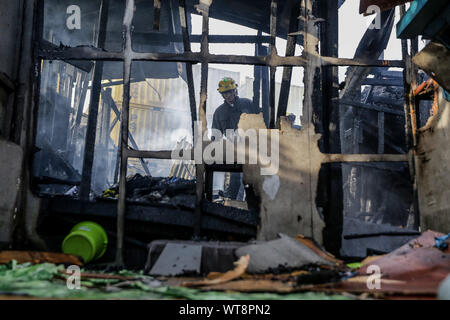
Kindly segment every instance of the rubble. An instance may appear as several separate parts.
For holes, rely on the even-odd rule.
[[[200,274],[202,247],[198,245],[186,244],[179,244],[169,243],[164,248],[158,259],[149,272],[150,275],[171,276],[190,274]]]
[[[236,249],[236,256],[241,258],[237,268],[226,273],[211,272],[203,281],[185,281],[184,286],[197,285],[202,290],[208,291],[212,290],[244,292],[270,292],[283,293],[304,292],[308,291],[317,292],[361,295],[368,294],[373,297],[419,297],[436,298],[439,286],[450,272],[450,253],[448,247],[442,251],[436,247],[436,242],[443,241],[450,242],[445,236],[436,232],[428,231],[404,245],[385,255],[368,257],[361,262],[356,270],[348,268],[345,264],[320,248],[309,239],[299,235],[296,239],[281,235],[280,239],[241,246]],[[380,279],[381,289],[371,290],[367,285],[371,273],[368,268],[374,265],[378,266],[382,273]],[[219,283],[215,283],[214,279],[221,279]],[[229,277],[223,277],[227,274],[233,274]]]
[[[341,255],[346,257],[359,258],[364,258],[372,252],[383,253],[388,253],[403,245],[409,241],[416,238],[421,233],[415,230],[405,228],[395,227],[385,224],[369,223],[359,219],[347,217],[344,220],[342,239],[342,244]]]
[[[200,269],[198,274],[205,275],[215,272],[223,273],[233,268],[236,259],[235,250],[240,247],[247,245],[245,242],[236,242],[230,241],[226,242],[210,241],[193,241],[171,240],[154,240],[148,246],[148,256],[144,270],[148,274],[158,260],[162,252],[168,245],[175,244],[187,246],[201,246],[201,260]]]
[[[235,264],[235,268],[222,274],[218,274],[212,279],[205,279],[201,281],[191,281],[182,283],[183,286],[192,287],[215,285],[225,283],[231,281],[240,277],[246,270],[249,264],[250,257],[251,256],[247,254],[246,256],[242,256]]]
[[[127,199],[138,202],[170,202],[170,199],[178,195],[186,196],[189,195],[195,195],[195,180],[189,180],[174,178],[163,178],[159,177],[143,176],[140,174],[136,174],[133,176],[127,178]],[[103,192],[103,198],[117,198],[119,194],[119,187],[117,183]]]
[[[220,292],[235,298],[244,294],[249,294],[249,298],[258,293],[262,294],[261,299],[272,297],[280,298],[276,293],[299,298],[314,294],[312,298],[331,299],[365,298],[364,294],[377,298],[384,297],[397,298],[420,297],[448,299],[448,275],[450,271],[450,248],[437,248],[436,243],[442,247],[442,242],[449,243],[448,236],[432,231],[428,231],[387,255],[366,258],[356,271],[347,267],[342,262],[320,248],[310,239],[300,236],[293,238],[282,235],[280,239],[247,245],[240,243],[227,252],[235,252],[237,257],[232,267],[223,272],[209,272],[205,278],[199,280],[190,273],[181,278],[174,278],[170,271],[166,277],[152,277],[124,270],[114,273],[94,272],[82,269],[81,274],[83,290],[75,294],[68,290],[60,290],[57,279],[66,279],[70,274],[62,267],[36,259],[27,264],[19,264],[14,260],[0,263],[0,291],[18,294],[26,294],[44,297],[60,297],[65,298],[82,297],[86,299],[131,297],[132,299],[174,297],[189,299],[199,299],[209,297],[215,292],[214,298],[223,297]],[[179,263],[183,264],[183,259],[197,257],[196,275],[200,274],[200,260],[209,260],[208,256],[200,256],[201,245],[159,242],[169,254],[177,253]],[[378,266],[381,271],[380,288],[374,291],[366,287],[371,273],[367,269],[374,265]],[[255,274],[256,266],[261,265],[263,255],[266,262],[272,259],[271,264],[281,263],[285,268],[267,268],[262,272]],[[46,292],[23,285],[31,278],[41,282],[41,287],[46,288]],[[163,263],[158,267],[159,258],[168,261],[161,253],[152,269],[164,268]],[[200,249],[199,254],[192,254],[188,247]],[[20,285],[15,283],[15,274],[21,274]],[[53,255],[47,252],[44,256],[50,261]],[[282,262],[291,258],[296,258],[287,264]]]
[[[277,268],[298,269],[307,265],[325,265],[332,266],[336,265],[336,262],[320,255],[294,238],[289,237],[282,234],[280,239],[250,245],[236,249],[236,255],[239,257],[249,254],[251,258],[250,263],[248,268],[248,272],[253,273],[264,273]]]
[[[367,262],[357,270],[357,276],[353,278],[335,284],[316,287],[313,290],[333,292],[368,293],[389,296],[416,296],[435,297],[437,296],[439,284],[447,277],[450,272],[450,249],[448,248],[443,251],[435,247],[435,238],[444,236],[442,234],[432,231],[426,231],[421,236],[410,241],[406,244],[391,252],[378,258],[374,258]],[[375,291],[369,288],[367,284],[372,271],[373,265],[381,272],[380,287]]]

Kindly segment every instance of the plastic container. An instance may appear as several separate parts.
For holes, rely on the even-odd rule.
[[[74,226],[68,236],[67,235],[62,244],[62,249],[63,253],[75,255],[81,257],[85,263],[99,259],[106,251],[108,240],[105,230],[97,223],[89,221],[85,221]]]

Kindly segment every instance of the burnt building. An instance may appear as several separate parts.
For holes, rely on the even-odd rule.
[[[339,57],[341,39],[355,35],[339,33],[343,0],[324,1],[258,0],[126,0],[22,0],[0,2],[2,39],[0,51],[0,248],[60,252],[62,241],[76,223],[87,220],[97,222],[105,228],[111,241],[102,262],[143,269],[148,256],[148,244],[156,240],[243,242],[275,240],[280,234],[307,237],[341,259],[360,259],[372,254],[389,253],[429,229],[447,234],[450,229],[449,144],[450,140],[448,24],[444,18],[449,6],[445,1],[426,1],[425,7],[406,11],[405,1],[361,1],[360,11],[374,21],[368,26],[354,26],[364,31],[352,57]],[[236,77],[242,90],[240,94],[262,109],[259,115],[241,115],[240,128],[267,132],[267,140],[256,139],[257,143],[277,144],[276,172],[261,174],[267,164],[258,155],[255,163],[240,162],[234,151],[211,159],[195,157],[214,145],[208,137],[214,111],[222,101],[216,90],[217,82],[225,76]],[[242,197],[237,200],[223,196],[224,186],[234,173],[242,173]],[[247,35],[235,31],[209,32],[215,20],[252,30]],[[401,57],[397,59],[385,58],[388,46]],[[371,5],[377,5],[378,13],[366,10]],[[248,158],[251,146],[245,149]]]

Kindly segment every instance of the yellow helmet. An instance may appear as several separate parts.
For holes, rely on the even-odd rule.
[[[231,78],[229,78],[225,77],[224,79],[219,82],[219,86],[217,90],[221,93],[223,93],[237,88],[237,86],[236,81]]]

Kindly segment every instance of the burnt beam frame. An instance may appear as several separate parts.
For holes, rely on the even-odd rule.
[[[271,0],[271,31],[270,37],[238,37],[234,38],[227,36],[221,37],[209,36],[209,10],[212,0],[201,0],[196,10],[203,16],[203,21],[200,52],[190,52],[190,36],[187,29],[185,0],[180,0],[179,12],[182,23],[182,38],[185,49],[183,53],[142,53],[134,52],[131,45],[133,20],[135,0],[127,0],[123,23],[123,52],[108,52],[102,49],[100,40],[97,48],[88,46],[68,47],[42,46],[40,40],[34,42],[40,47],[35,50],[36,68],[42,60],[63,60],[96,61],[94,76],[98,65],[106,61],[123,61],[123,103],[121,115],[121,128],[119,146],[120,163],[119,198],[117,210],[117,247],[116,264],[123,265],[123,257],[124,227],[126,211],[126,175],[128,158],[139,158],[172,159],[171,151],[158,151],[154,152],[133,150],[128,144],[129,138],[129,122],[131,67],[133,61],[185,62],[187,66],[189,93],[192,121],[197,120],[196,107],[192,76],[189,76],[189,68],[198,63],[202,65],[200,98],[198,119],[202,122],[201,133],[206,132],[206,110],[208,67],[209,63],[240,64],[269,67],[270,71],[270,90],[269,103],[270,107],[269,128],[275,128],[278,116],[275,111],[275,71],[277,67],[286,67],[286,71],[294,67],[303,67],[320,75],[320,69],[324,67],[350,66],[371,67],[396,67],[405,68],[405,63],[401,60],[363,60],[339,58],[333,53],[322,52],[333,56],[320,55],[316,48],[318,44],[318,37],[317,26],[305,24],[305,50],[301,56],[279,56],[275,47],[277,11],[277,0]],[[266,55],[249,56],[210,54],[209,49],[209,43],[211,39],[215,41],[247,43],[249,40],[259,44],[269,41],[271,51]],[[329,153],[326,157],[325,163],[345,162],[406,161],[406,155],[364,155],[360,154],[352,155]],[[197,164],[196,209],[195,213],[194,234],[200,234],[202,222],[202,213],[204,194],[204,182],[205,164]],[[309,79],[308,87],[305,91],[306,124],[312,124],[312,99],[317,92],[317,81]],[[307,22],[311,17],[313,0],[301,0],[307,10],[302,12]],[[87,165],[82,184],[90,179]],[[203,141],[199,141],[200,147],[204,147]],[[316,32],[315,36],[311,37],[310,32]],[[38,20],[43,18],[41,10]],[[95,80],[92,90],[96,90]],[[294,31],[290,36],[296,36]],[[97,90],[101,91],[101,84]],[[35,92],[40,91],[35,87]]]
[[[280,124],[279,120],[281,116],[285,116],[286,115],[289,97],[292,75],[292,67],[284,67],[283,72],[282,81],[280,89],[278,106],[277,115],[277,120],[276,127],[279,128]],[[299,4],[293,4],[291,9],[291,13],[289,25],[289,33],[295,32],[299,26],[299,22],[298,18],[300,14],[300,8]],[[297,42],[297,35],[288,35],[286,47],[286,56],[294,56]]]
[[[325,164],[323,168],[324,182],[322,186],[319,182],[318,195],[323,197],[325,227],[323,233],[324,247],[334,255],[339,256],[342,241],[343,219],[343,208],[342,167],[340,163]],[[335,66],[322,67],[321,73],[322,99],[323,106],[322,113],[323,134],[322,147],[324,152],[335,153],[341,153],[340,128],[339,105],[339,68]],[[319,16],[326,21],[319,25],[320,47],[320,51],[322,55],[334,57],[338,57],[339,41],[339,0],[329,0],[327,1],[321,1],[319,5]],[[315,203],[320,206],[319,199]]]
[[[130,58],[134,61],[149,61],[172,62],[211,63],[256,65],[273,67],[288,66],[294,66],[305,67],[309,62],[313,60],[317,62],[322,66],[348,66],[371,67],[391,67],[404,68],[405,64],[403,60],[372,60],[341,58],[322,56],[318,55],[310,56],[308,60],[305,56],[282,57],[276,54],[271,54],[267,56],[224,55],[201,52],[167,53],[143,53],[131,51]],[[38,53],[38,58],[49,60],[93,60],[116,61],[122,61],[126,58],[124,52],[108,52],[96,48],[85,46],[77,47],[59,47],[53,50],[40,49]]]
[[[96,135],[98,113],[101,91],[101,84],[103,73],[103,60],[95,61],[94,70],[94,74],[92,82],[92,89],[90,101],[86,137],[85,138],[85,146],[82,171],[82,179],[80,187],[80,198],[87,200],[90,196],[92,175],[92,171],[94,159]],[[102,0],[100,8],[99,19],[99,29],[97,41],[97,47],[104,48],[106,40],[106,31],[108,19],[109,0]]]

